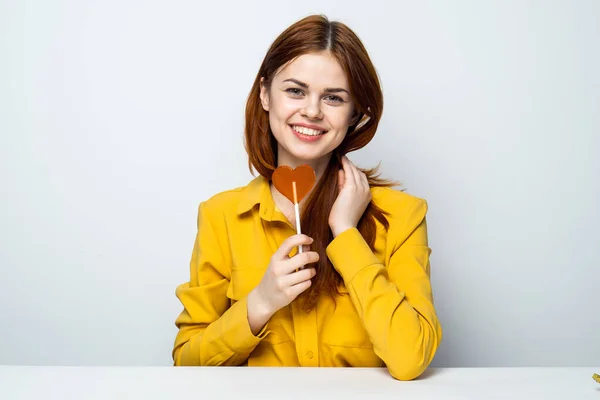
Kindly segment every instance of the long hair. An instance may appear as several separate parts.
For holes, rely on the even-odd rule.
[[[313,308],[322,294],[334,296],[343,280],[326,256],[325,249],[333,238],[328,223],[328,216],[338,194],[338,172],[341,168],[341,157],[368,144],[374,136],[383,111],[383,96],[377,73],[366,50],[357,35],[343,23],[328,20],[325,16],[313,15],[296,22],[279,35],[269,49],[261,65],[247,100],[245,115],[245,147],[249,157],[248,164],[251,174],[253,169],[270,181],[277,164],[277,143],[271,131],[268,114],[262,107],[260,100],[261,77],[268,89],[275,74],[280,68],[303,54],[327,51],[339,62],[347,77],[352,98],[359,116],[356,123],[348,128],[345,139],[333,152],[326,170],[307,199],[301,217],[303,232],[314,239],[310,249],[319,253],[320,259],[314,266],[317,271],[311,286],[302,296],[304,308],[308,310]],[[384,212],[371,201],[356,227],[372,249],[375,241],[377,220],[387,229],[389,225]],[[376,168],[362,170],[367,176],[371,187],[379,186],[390,187],[398,183],[380,179]]]

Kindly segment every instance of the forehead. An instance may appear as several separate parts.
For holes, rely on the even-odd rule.
[[[338,61],[326,51],[321,53],[311,53],[302,55],[290,62],[279,71],[275,77],[275,81],[281,82],[287,79],[292,78],[296,79],[308,84],[311,87],[331,87],[344,88],[348,89],[347,77]]]

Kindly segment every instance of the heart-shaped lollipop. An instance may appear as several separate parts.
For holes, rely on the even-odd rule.
[[[286,165],[281,165],[273,173],[272,177],[273,183],[276,189],[294,204],[297,234],[301,234],[300,219],[299,202],[308,194],[315,184],[316,178],[315,171],[308,165],[301,165],[294,169]],[[302,246],[298,246],[298,253],[302,253]]]
[[[273,173],[272,178],[275,188],[282,194],[292,202],[292,204],[299,203],[310,191],[314,185],[316,180],[316,175],[314,170],[308,165],[301,165],[294,169],[286,165],[281,165]],[[293,182],[295,182],[296,190],[296,199],[294,196]]]

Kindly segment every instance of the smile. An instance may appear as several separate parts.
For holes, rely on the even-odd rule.
[[[308,136],[318,136],[323,134],[327,132],[325,131],[321,131],[301,126],[293,125],[292,124],[292,129],[297,133]]]
[[[320,140],[324,135],[328,131],[321,131],[295,125],[290,125],[291,130],[295,136],[299,139],[304,142],[315,142]]]

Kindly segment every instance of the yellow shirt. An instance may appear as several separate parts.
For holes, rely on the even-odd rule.
[[[247,317],[247,295],[261,280],[272,255],[286,238],[296,233],[289,221],[275,206],[267,180],[260,175],[246,186],[220,193],[200,204],[198,214],[198,230],[190,265],[190,281],[177,287],[176,294],[184,308],[176,321],[178,331],[173,351],[174,365],[239,365],[260,366],[387,367],[393,377],[403,380],[412,379],[420,375],[431,362],[442,338],[442,330],[435,311],[429,275],[429,255],[426,221],[427,201],[390,188],[371,188],[373,201],[388,214],[389,228],[387,232],[378,221],[375,251],[371,250],[357,229],[353,228],[341,233],[326,248],[327,255],[344,280],[340,295],[336,297],[337,307],[328,296],[322,296],[314,310],[307,314],[295,301],[277,312],[256,336],[251,333]]]

